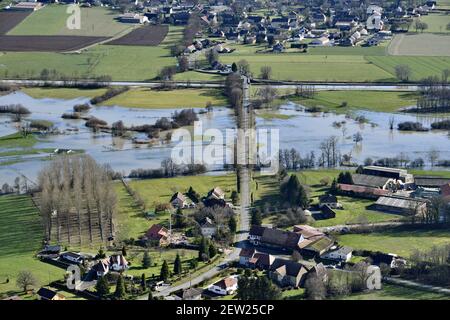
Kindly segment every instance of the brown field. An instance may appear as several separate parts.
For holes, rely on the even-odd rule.
[[[0,51],[16,51],[25,52],[27,51],[60,52],[77,50],[107,39],[107,37],[74,36],[0,36]]]
[[[157,46],[163,41],[167,34],[169,29],[167,25],[150,25],[136,29],[120,38],[114,40],[106,43],[112,45],[123,45],[146,46]]]
[[[25,19],[30,13],[31,12],[9,12],[4,11],[0,12],[0,35],[6,34],[8,32],[17,25]]]
[[[390,43],[388,49],[388,53],[391,55],[422,56],[450,56],[450,35],[423,33],[421,34],[397,34]]]

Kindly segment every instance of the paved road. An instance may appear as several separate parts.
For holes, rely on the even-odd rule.
[[[357,91],[370,90],[374,91],[378,90],[383,91],[414,91],[418,89],[417,84],[404,84],[363,83],[325,83],[303,82],[299,83],[293,82],[274,81],[272,82],[263,82],[253,83],[251,84],[257,86],[270,84],[272,86],[278,88],[290,88],[294,89],[298,84],[313,86],[317,91],[330,90],[353,90]],[[174,81],[170,83],[175,87],[209,88],[220,88],[224,87],[224,81],[219,81],[216,82],[212,81],[205,82],[201,81]],[[66,82],[62,81],[32,80],[0,80],[2,82],[18,85],[39,86],[46,84],[50,84],[54,86],[64,86]],[[134,86],[154,88],[161,86],[161,82],[157,81],[113,81],[108,84],[114,86]]]

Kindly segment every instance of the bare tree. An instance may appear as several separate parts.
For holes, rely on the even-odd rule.
[[[37,285],[37,281],[33,274],[29,271],[23,270],[18,273],[16,281],[16,285],[20,288],[25,292],[26,292],[29,287],[32,287]]]
[[[395,71],[396,77],[400,80],[404,82],[409,81],[409,79],[411,76],[411,68],[407,65],[398,65],[396,66],[395,67]]]
[[[321,278],[315,274],[310,274],[307,278],[305,282],[305,293],[308,299],[313,300],[322,300],[326,299],[327,294],[327,290],[325,285]]]
[[[433,168],[439,158],[440,152],[439,150],[435,148],[431,148],[428,152],[427,156],[430,163]]]
[[[269,66],[263,66],[262,68],[261,66],[261,71],[260,76],[262,79],[269,80],[271,78],[272,72],[272,68]]]

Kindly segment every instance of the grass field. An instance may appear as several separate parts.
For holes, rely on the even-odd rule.
[[[0,53],[0,63],[3,67],[0,70],[0,77],[7,78],[28,78],[39,77],[40,72],[45,68],[49,70],[56,70],[59,74],[74,77],[88,77],[106,75],[110,75],[113,80],[134,80],[141,81],[155,78],[162,67],[176,64],[176,59],[170,56],[170,46],[180,39],[182,35],[182,27],[170,27],[168,35],[160,45],[155,47],[135,46],[98,45],[80,53],[73,53],[31,52],[16,52]]]
[[[200,108],[205,107],[207,102],[211,102],[212,106],[223,106],[229,104],[219,90],[213,89],[180,89],[169,91],[161,91],[142,88],[138,89],[133,89],[119,95],[103,103],[105,105],[118,105],[128,107],[152,109],[177,108],[187,108],[185,107]]]
[[[416,104],[415,94],[408,92],[398,92],[376,91],[354,91],[350,92],[346,91],[319,91],[314,98],[310,99],[298,98],[290,98],[288,99],[309,107],[314,106],[320,106],[325,111],[332,111],[338,113],[345,113],[350,110],[361,109],[384,112],[394,112],[403,107],[404,107]],[[346,107],[341,106],[343,102],[348,102]]]
[[[41,248],[43,237],[43,227],[37,211],[28,196],[0,196],[0,203],[0,293],[14,293],[20,290],[16,286],[16,277],[18,273],[23,270],[27,270],[31,271],[38,281],[38,285],[43,285],[63,277],[64,270],[39,261],[33,255]],[[10,283],[5,283],[8,277]]]
[[[92,98],[96,96],[102,95],[107,90],[103,88],[99,89],[89,89],[67,88],[42,88],[35,87],[31,88],[24,88],[20,90],[30,96],[36,99],[52,98],[57,99],[74,99],[82,97]]]
[[[30,148],[34,146],[37,141],[37,139],[32,135],[28,135],[25,137],[19,132],[12,134],[6,136],[0,137],[0,148]]]
[[[441,13],[430,13],[432,14],[425,15],[420,17],[419,20],[426,23],[429,27],[423,32],[434,33],[450,33],[450,30],[447,30],[446,26],[450,21],[450,15],[448,15]],[[411,28],[412,29],[414,29],[414,23]]]
[[[369,56],[366,57],[368,61],[390,73],[395,74],[395,66],[400,65],[408,65],[411,69],[411,80],[420,80],[426,77],[435,75],[440,77],[442,70],[450,68],[450,57],[432,57],[410,56]]]
[[[387,253],[394,253],[408,258],[415,249],[422,250],[427,250],[434,246],[450,244],[450,230],[426,230],[394,229],[389,231],[366,234],[351,234],[338,236],[338,240],[340,244],[349,246],[355,249],[363,249],[375,251],[381,251]]]
[[[94,36],[113,36],[122,32],[132,29],[132,25],[118,22],[114,18],[119,17],[118,13],[102,7],[86,8],[81,8],[81,16],[80,25],[81,29],[67,29],[66,22],[70,15],[66,12],[68,5],[61,5],[55,4],[46,6],[42,9],[32,13],[22,22],[8,33],[10,35],[63,35]]]
[[[414,289],[394,285],[390,284],[383,284],[382,290],[371,291],[367,293],[353,294],[349,296],[341,298],[343,300],[448,300],[450,296],[446,295]]]

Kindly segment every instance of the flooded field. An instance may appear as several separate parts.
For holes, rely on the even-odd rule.
[[[257,128],[278,128],[280,135],[280,148],[295,148],[304,154],[313,151],[318,155],[320,142],[331,136],[339,137],[339,148],[342,154],[351,154],[353,161],[361,162],[368,157],[375,159],[383,157],[393,157],[403,152],[413,159],[419,157],[426,158],[426,152],[434,147],[440,150],[440,158],[450,160],[450,140],[447,131],[436,131],[407,133],[389,129],[389,120],[393,115],[396,123],[404,121],[418,121],[427,126],[437,119],[427,116],[417,116],[410,114],[395,114],[361,111],[354,115],[363,115],[369,122],[362,124],[343,115],[304,112],[300,106],[292,103],[287,103],[278,110],[270,112],[281,117],[257,117]],[[66,112],[71,112],[73,105],[88,102],[87,97],[70,100],[50,99],[34,99],[19,91],[5,96],[0,97],[0,105],[20,103],[31,111],[30,119],[39,119],[52,121],[61,134],[37,135],[38,142],[33,148],[59,148],[83,150],[101,163],[109,163],[114,170],[128,174],[132,169],[143,168],[158,168],[162,160],[170,156],[174,143],[162,143],[155,145],[134,145],[130,139],[115,137],[106,132],[94,133],[84,125],[85,120],[72,120],[62,119],[61,115]],[[127,125],[153,124],[160,117],[169,117],[177,109],[136,109],[117,106],[98,106],[92,108],[88,114],[111,123],[121,120]],[[48,159],[48,153],[37,155],[0,157],[0,183],[11,182],[18,174],[23,174],[31,179],[35,178],[38,172]],[[212,112],[199,114],[204,129],[216,128],[222,131],[235,127],[233,112],[225,107],[216,107]],[[9,116],[0,114],[0,137],[17,131]],[[363,139],[358,145],[353,141],[352,136],[359,131]],[[341,123],[339,128],[336,123]]]

